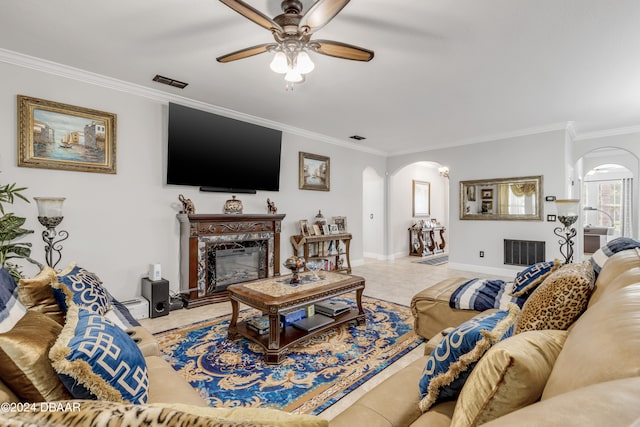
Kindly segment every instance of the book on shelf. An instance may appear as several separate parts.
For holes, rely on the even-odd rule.
[[[315,314],[314,316],[308,317],[300,320],[294,323],[293,326],[299,329],[310,332],[328,324],[333,323],[334,319],[330,317],[319,314]]]
[[[259,316],[248,319],[245,323],[247,328],[261,335],[268,333],[269,329],[269,316],[264,314],[263,316]],[[279,326],[282,327],[282,321]]]
[[[337,301],[329,300],[325,300],[327,301],[322,301],[315,304],[315,311],[326,316],[335,317],[341,314],[350,310],[350,306],[348,304]]]
[[[304,308],[280,314],[280,319],[282,324],[286,327],[291,325],[295,322],[307,317],[307,310]]]

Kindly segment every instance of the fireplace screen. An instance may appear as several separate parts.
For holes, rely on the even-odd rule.
[[[254,280],[267,277],[267,264],[266,260],[267,240],[258,240],[256,241],[242,241],[210,244],[207,248],[207,261],[208,275],[207,279],[208,293],[217,292],[224,290],[231,284]]]

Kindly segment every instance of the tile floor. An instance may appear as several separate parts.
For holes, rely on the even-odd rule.
[[[449,277],[487,277],[484,275],[472,272],[453,270],[446,264],[436,266],[419,264],[420,259],[415,257],[407,257],[389,261],[382,261],[367,259],[364,264],[353,268],[353,274],[364,277],[366,281],[365,295],[409,306],[412,296],[423,289]],[[232,308],[229,303],[219,303],[196,308],[173,311],[167,316],[154,319],[142,319],[141,324],[153,333],[189,324],[198,321],[230,313]],[[321,416],[330,420],[349,406],[369,390],[400,369],[422,356],[423,350],[421,346],[412,351],[354,391],[323,412]]]

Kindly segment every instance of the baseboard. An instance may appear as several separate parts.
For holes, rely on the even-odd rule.
[[[366,258],[378,260],[382,261],[383,260],[388,260],[389,258],[388,256],[381,254],[376,253],[364,252],[363,255],[364,258]]]

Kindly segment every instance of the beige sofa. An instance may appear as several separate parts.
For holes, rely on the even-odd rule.
[[[640,249],[629,249],[614,255],[607,261],[598,276],[586,310],[567,332],[552,331],[564,335],[556,357],[549,361],[549,370],[542,380],[541,397],[522,408],[488,422],[486,426],[625,426],[640,422],[640,306]],[[378,427],[470,425],[463,422],[452,424],[452,420],[460,421],[464,406],[454,400],[438,403],[423,414],[419,408],[420,395],[418,385],[428,357],[424,356],[392,376],[369,392],[330,422],[330,427],[346,427],[357,426]],[[416,328],[420,334],[433,337],[425,346],[429,349],[434,348],[441,336],[434,330],[457,325],[475,315],[473,311],[464,314],[459,310],[447,310],[437,302],[437,295],[445,293],[455,280],[443,283],[431,293],[423,292],[417,295],[412,304],[416,321]],[[434,315],[424,310],[437,310],[437,326],[430,325],[425,319],[434,320]],[[519,386],[529,387],[526,377],[521,377]],[[513,336],[499,343],[507,345]],[[470,384],[467,380],[461,395]]]
[[[128,332],[139,346],[146,361],[149,380],[149,394],[148,403],[180,403],[201,406],[207,406],[207,404],[190,384],[166,362],[161,358],[158,344],[154,338],[147,330],[140,326],[136,326],[128,330]],[[0,402],[19,402],[20,400],[12,390],[4,383],[0,379]]]
[[[69,425],[89,425],[97,427],[116,425],[212,426],[219,427],[237,426],[282,427],[327,427],[327,420],[310,415],[296,415],[274,409],[262,408],[211,408],[193,387],[161,357],[158,341],[142,326],[125,327],[135,322],[123,305],[112,299],[112,309],[104,315],[125,331],[137,345],[145,359],[148,375],[148,397],[146,405],[136,405],[124,402],[118,403],[108,400],[84,400],[72,399],[52,369],[49,350],[58,336],[62,336],[70,313],[77,318],[77,307],[70,308],[65,317],[51,290],[52,272],[45,267],[35,278],[21,280],[18,286],[18,300],[28,310],[9,332],[0,333],[0,358],[15,357],[0,363],[1,377],[12,370],[18,372],[7,377],[11,380],[12,388],[0,379],[0,401],[3,405],[0,414],[0,426],[24,427],[38,425],[46,425],[50,427],[65,427]],[[25,373],[30,383],[36,383],[39,390],[48,389],[40,393],[47,399],[22,399],[17,395],[24,395],[27,388],[33,388],[28,383],[22,389],[16,386],[26,384],[21,376]],[[13,347],[20,351],[12,352]]]

